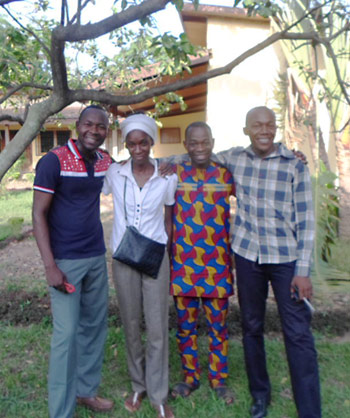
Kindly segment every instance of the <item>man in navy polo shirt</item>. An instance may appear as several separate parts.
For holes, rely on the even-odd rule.
[[[51,418],[67,418],[73,416],[76,403],[81,404],[97,412],[104,412],[113,409],[113,402],[95,395],[100,383],[104,346],[107,330],[108,284],[103,233],[100,217],[100,194],[105,174],[111,162],[109,154],[99,148],[105,140],[108,130],[108,118],[106,113],[100,106],[89,106],[82,111],[76,125],[78,140],[70,139],[66,145],[53,149],[44,156],[37,165],[34,186],[33,219],[34,234],[44,263],[47,280],[50,290],[53,325],[49,370],[49,413]],[[71,294],[67,284],[74,285],[75,289]]]

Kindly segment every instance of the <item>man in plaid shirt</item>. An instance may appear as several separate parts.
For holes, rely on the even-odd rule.
[[[235,254],[238,294],[242,318],[243,342],[250,391],[253,398],[251,417],[258,418],[266,416],[271,394],[271,387],[267,371],[264,344],[264,318],[269,280],[273,289],[281,319],[294,396],[299,418],[312,418],[321,417],[320,395],[317,356],[310,328],[311,315],[304,303],[299,303],[304,297],[309,299],[312,295],[312,285],[309,277],[314,235],[314,225],[311,182],[307,167],[290,151],[281,144],[273,143],[277,129],[274,112],[266,107],[258,107],[250,110],[247,115],[244,133],[250,137],[251,145],[247,148],[234,148],[217,154],[218,161],[225,165],[233,175],[236,189],[237,209],[232,241],[232,248]],[[295,296],[298,289],[299,298]]]

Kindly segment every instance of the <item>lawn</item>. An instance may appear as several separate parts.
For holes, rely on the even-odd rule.
[[[0,242],[11,236],[16,236],[20,234],[23,226],[31,225],[31,211],[33,195],[33,191],[14,191],[10,192],[4,192],[0,193]]]
[[[47,418],[47,396],[46,381],[51,325],[42,324],[25,327],[4,326],[1,330],[2,337],[0,341],[0,389],[0,417]],[[202,361],[203,373],[202,385],[198,391],[193,393],[190,398],[170,401],[177,418],[197,417],[210,418],[229,417],[247,417],[250,401],[243,361],[242,345],[238,339],[231,339],[229,350],[230,376],[228,383],[233,389],[236,395],[236,402],[231,406],[227,407],[214,396],[208,385],[206,377],[206,339],[203,335],[200,339],[200,352]],[[350,343],[331,341],[321,336],[316,336],[320,365],[324,418],[337,418],[350,416]],[[130,389],[130,385],[127,371],[123,332],[120,328],[110,327],[106,349],[106,354],[103,371],[103,378],[100,393],[113,399],[116,404],[113,412],[107,416],[122,418],[131,416],[123,408],[123,400]],[[278,338],[267,338],[268,361],[273,390],[272,404],[269,410],[269,418],[297,417],[292,398],[288,371],[282,341]],[[172,329],[170,337],[170,362],[171,384],[175,383],[181,379],[180,364],[176,348],[174,331]],[[133,416],[139,418],[155,417],[154,411],[146,400],[140,411]],[[76,418],[87,418],[93,416],[86,409],[77,406]]]
[[[13,326],[10,321],[0,320],[0,418],[36,418],[47,417],[47,379],[48,359],[51,330],[51,318],[45,313],[40,318],[40,312],[34,305],[32,309],[39,317],[39,323],[31,323],[27,326]],[[324,418],[350,417],[350,354],[349,333],[341,338],[336,336],[336,324],[331,326],[325,309],[328,305],[338,313],[334,320],[338,323],[344,323],[349,304],[349,289],[342,291],[339,286],[332,289],[328,287],[329,298],[315,300],[317,310],[314,323],[319,331],[321,324],[324,332],[316,331],[316,342],[319,356]],[[201,387],[188,399],[171,401],[176,417],[181,418],[192,417],[196,418],[247,417],[251,401],[248,390],[241,343],[237,335],[234,331],[230,340],[229,353],[230,375],[228,382],[236,394],[236,402],[228,408],[221,401],[217,400],[210,389],[206,378],[207,358],[207,344],[206,337],[202,335],[199,343],[200,355],[203,372]],[[47,293],[47,288],[39,255],[33,239],[29,238],[3,248],[0,257],[0,297],[2,294],[3,305],[14,303],[9,297],[9,293],[16,294],[34,292],[38,297],[39,306]],[[114,399],[116,405],[112,414],[102,414],[98,416],[127,417],[132,416],[123,409],[123,400],[131,388],[127,371],[123,332],[117,325],[115,317],[111,316],[100,394]],[[269,418],[296,418],[296,413],[291,392],[289,376],[282,340],[279,333],[272,332],[267,337],[268,362],[273,389],[272,403],[269,412]],[[0,195],[0,235],[10,219],[23,218],[23,225],[30,225],[32,191],[7,193]],[[174,320],[171,324],[170,341],[170,384],[172,385],[181,380],[180,362],[175,341]],[[344,258],[345,247],[343,243],[336,246],[335,264],[350,272],[350,266]],[[146,400],[140,411],[133,416],[137,418],[155,417],[155,413]],[[24,317],[32,302],[25,298],[15,308],[16,314]],[[94,416],[82,407],[77,407],[76,418],[86,418]],[[109,217],[109,213],[102,213],[105,228]],[[335,305],[338,295],[342,295],[341,304]],[[19,231],[13,228],[9,232],[10,236]],[[115,299],[114,289],[111,289],[111,298]],[[236,324],[237,320],[231,318],[232,324]],[[349,329],[344,325],[340,329]]]

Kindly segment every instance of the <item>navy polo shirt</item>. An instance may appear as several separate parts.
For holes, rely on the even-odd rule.
[[[55,259],[76,259],[97,256],[105,253],[105,248],[102,225],[100,219],[100,195],[105,174],[111,162],[111,158],[108,153],[100,149],[96,153],[96,158],[94,164],[88,164],[82,157],[74,141],[70,139],[66,145],[54,149],[47,153],[37,164],[34,185],[34,190],[54,194],[48,216],[51,247]]]

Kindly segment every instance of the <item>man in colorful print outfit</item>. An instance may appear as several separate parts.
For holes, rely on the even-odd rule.
[[[226,320],[228,311],[228,299],[233,293],[233,284],[229,236],[230,224],[230,205],[229,198],[233,193],[233,180],[229,171],[220,165],[210,161],[214,143],[210,127],[203,122],[195,122],[187,127],[184,143],[191,161],[178,164],[174,169],[178,177],[178,185],[175,197],[171,276],[171,293],[174,297],[178,318],[177,340],[184,374],[184,381],[175,385],[171,395],[187,397],[191,392],[199,387],[200,379],[200,370],[197,346],[197,321],[201,301],[203,306],[209,332],[209,382],[216,394],[228,404],[233,403],[233,395],[226,385],[228,370],[227,362],[228,336]]]

